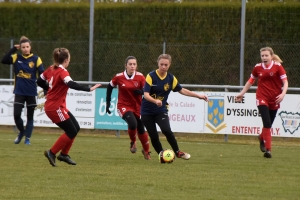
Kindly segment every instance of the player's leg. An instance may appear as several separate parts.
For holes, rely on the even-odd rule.
[[[271,123],[271,127],[276,117],[277,111],[279,110],[269,110],[270,117]]]
[[[51,149],[52,152],[52,150],[56,152],[61,151],[61,152],[57,158],[60,161],[62,161],[72,165],[76,165],[76,161],[75,163],[68,154],[69,151],[71,147],[78,132],[78,126],[77,128],[75,124],[78,124],[77,120],[73,117],[72,119],[70,116],[70,118],[63,122],[58,123],[57,125],[65,131],[65,132],[58,140],[53,146]],[[67,113],[70,114],[70,112]]]
[[[30,140],[32,133],[34,125],[34,112],[36,105],[36,97],[34,96],[26,96],[26,100],[27,114],[27,121],[25,131],[25,144],[29,145],[30,144]]]
[[[268,158],[271,158],[271,120],[269,112],[269,107],[265,105],[259,105],[258,108],[259,112],[260,112],[263,124],[262,137],[263,135],[264,144],[265,148],[265,152],[264,156]],[[262,151],[262,148],[261,149]]]
[[[174,134],[171,129],[169,121],[168,114],[166,113],[162,113],[158,115],[157,115],[155,119],[156,122],[160,128],[163,134],[166,136],[167,140],[171,146],[177,157],[185,159],[189,159],[190,158],[190,154],[180,151],[178,145],[177,141]]]
[[[47,116],[57,125],[64,130],[64,133],[61,135],[50,149],[44,152],[44,154],[47,158],[52,166],[56,166],[55,162],[56,156],[57,153],[63,149],[69,144],[73,141],[72,140],[76,137],[78,131],[78,127],[75,126],[73,122],[68,113],[70,113],[68,111],[61,108],[57,109],[59,110],[51,111],[46,111]],[[65,156],[65,160],[59,159],[60,160],[68,163],[69,164],[75,165],[76,163],[75,162],[71,160],[69,156]]]
[[[71,121],[72,121],[74,126],[75,126],[77,132],[76,136],[72,139],[71,140],[62,150],[61,153],[63,155],[68,155],[69,152],[78,133],[80,131],[80,127],[78,122],[71,112],[68,112],[68,114],[70,117]]]
[[[122,117],[122,119],[126,121],[128,125],[128,132],[131,143],[130,141],[130,149],[131,153],[136,153],[137,150],[136,145],[136,136],[137,122],[135,117],[132,111],[127,111],[129,112],[124,113]]]
[[[158,155],[163,149],[163,148],[159,139],[159,136],[156,127],[155,119],[155,115],[142,115],[141,117],[141,121],[142,121],[144,125],[147,130],[148,133],[151,140],[152,145],[154,149],[157,153]]]
[[[24,96],[19,95],[15,95],[14,102],[14,118],[15,124],[17,128],[19,131],[17,138],[14,141],[15,144],[19,144],[21,141],[24,135],[25,130],[24,127],[23,121],[21,117],[22,109],[24,108],[25,98]]]
[[[143,153],[145,159],[149,160],[151,159],[150,152],[150,147],[149,143],[148,134],[145,130],[144,127],[144,125],[140,118],[136,116],[137,126],[137,131],[138,135],[137,133],[139,140],[140,140],[143,147],[142,153]]]

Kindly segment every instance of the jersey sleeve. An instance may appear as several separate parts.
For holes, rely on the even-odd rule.
[[[279,66],[279,71],[280,79],[283,81],[287,80],[287,77],[286,72],[282,65]]]
[[[174,76],[173,77],[172,91],[174,92],[177,92],[181,90],[182,88],[182,87],[179,83],[176,77]]]
[[[50,68],[52,67],[49,67],[49,68],[40,74],[40,77],[45,81],[47,81],[49,79],[48,74],[50,73],[48,73]]]
[[[112,87],[116,87],[118,85],[119,81],[119,79],[117,75],[116,74],[110,82],[110,84]]]
[[[69,72],[65,69],[63,69],[60,74],[59,76],[61,80],[64,80],[62,81],[66,84],[70,81],[72,81],[72,77],[71,79]]]
[[[41,59],[40,58],[39,56],[37,60],[37,66],[36,64],[39,75],[40,73],[41,75],[44,71],[44,67]]]
[[[258,76],[257,69],[258,68],[254,67],[250,75],[250,79],[249,77],[248,81],[250,84],[254,84],[254,83]]]
[[[150,93],[150,91],[152,83],[152,77],[150,75],[149,73],[146,77],[144,87],[143,89],[145,93],[146,92]]]
[[[10,64],[14,64],[16,62],[17,58],[17,54],[12,54],[11,57],[11,61],[12,63]]]

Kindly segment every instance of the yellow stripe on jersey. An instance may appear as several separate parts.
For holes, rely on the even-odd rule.
[[[23,55],[22,56],[27,59],[32,56],[34,55],[32,53],[27,56]]]
[[[39,56],[36,63],[37,65],[37,69],[42,63],[42,61],[40,57]]]
[[[162,80],[164,80],[166,78],[167,74],[166,72],[165,76],[161,77],[163,76],[160,76],[159,72],[158,74],[158,69],[155,71],[158,77]]]
[[[12,55],[11,56],[13,60],[13,63],[15,63],[17,58],[17,54],[14,54]]]
[[[174,76],[173,75],[173,79],[172,90],[175,89],[176,85],[177,87],[178,82],[177,78]]]
[[[152,79],[150,75],[148,74],[146,77],[146,81],[151,87],[152,85]]]

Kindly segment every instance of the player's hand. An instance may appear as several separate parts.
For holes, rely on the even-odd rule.
[[[155,104],[159,107],[163,106],[162,105],[162,101],[160,100],[155,100]]]
[[[15,48],[20,49],[20,45],[18,44],[14,45]]]
[[[275,102],[277,104],[279,104],[283,99],[285,95],[283,94],[281,94],[277,96]]]
[[[137,89],[132,92],[136,95],[143,95],[144,93],[145,92],[141,89]]]
[[[101,84],[97,84],[95,85],[89,89],[91,90],[89,91],[92,91],[101,86],[103,86]]]
[[[199,95],[199,98],[204,100],[204,101],[208,102],[209,100],[207,95]]]
[[[111,114],[111,111],[109,110],[110,106],[111,105],[109,101],[107,101],[106,104],[106,113]]]
[[[239,94],[235,97],[235,102],[241,102],[243,98],[243,95]]]

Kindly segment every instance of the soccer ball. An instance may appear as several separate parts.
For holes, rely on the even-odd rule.
[[[168,149],[161,151],[158,156],[160,164],[161,163],[172,163],[175,159],[175,154],[172,150]]]

